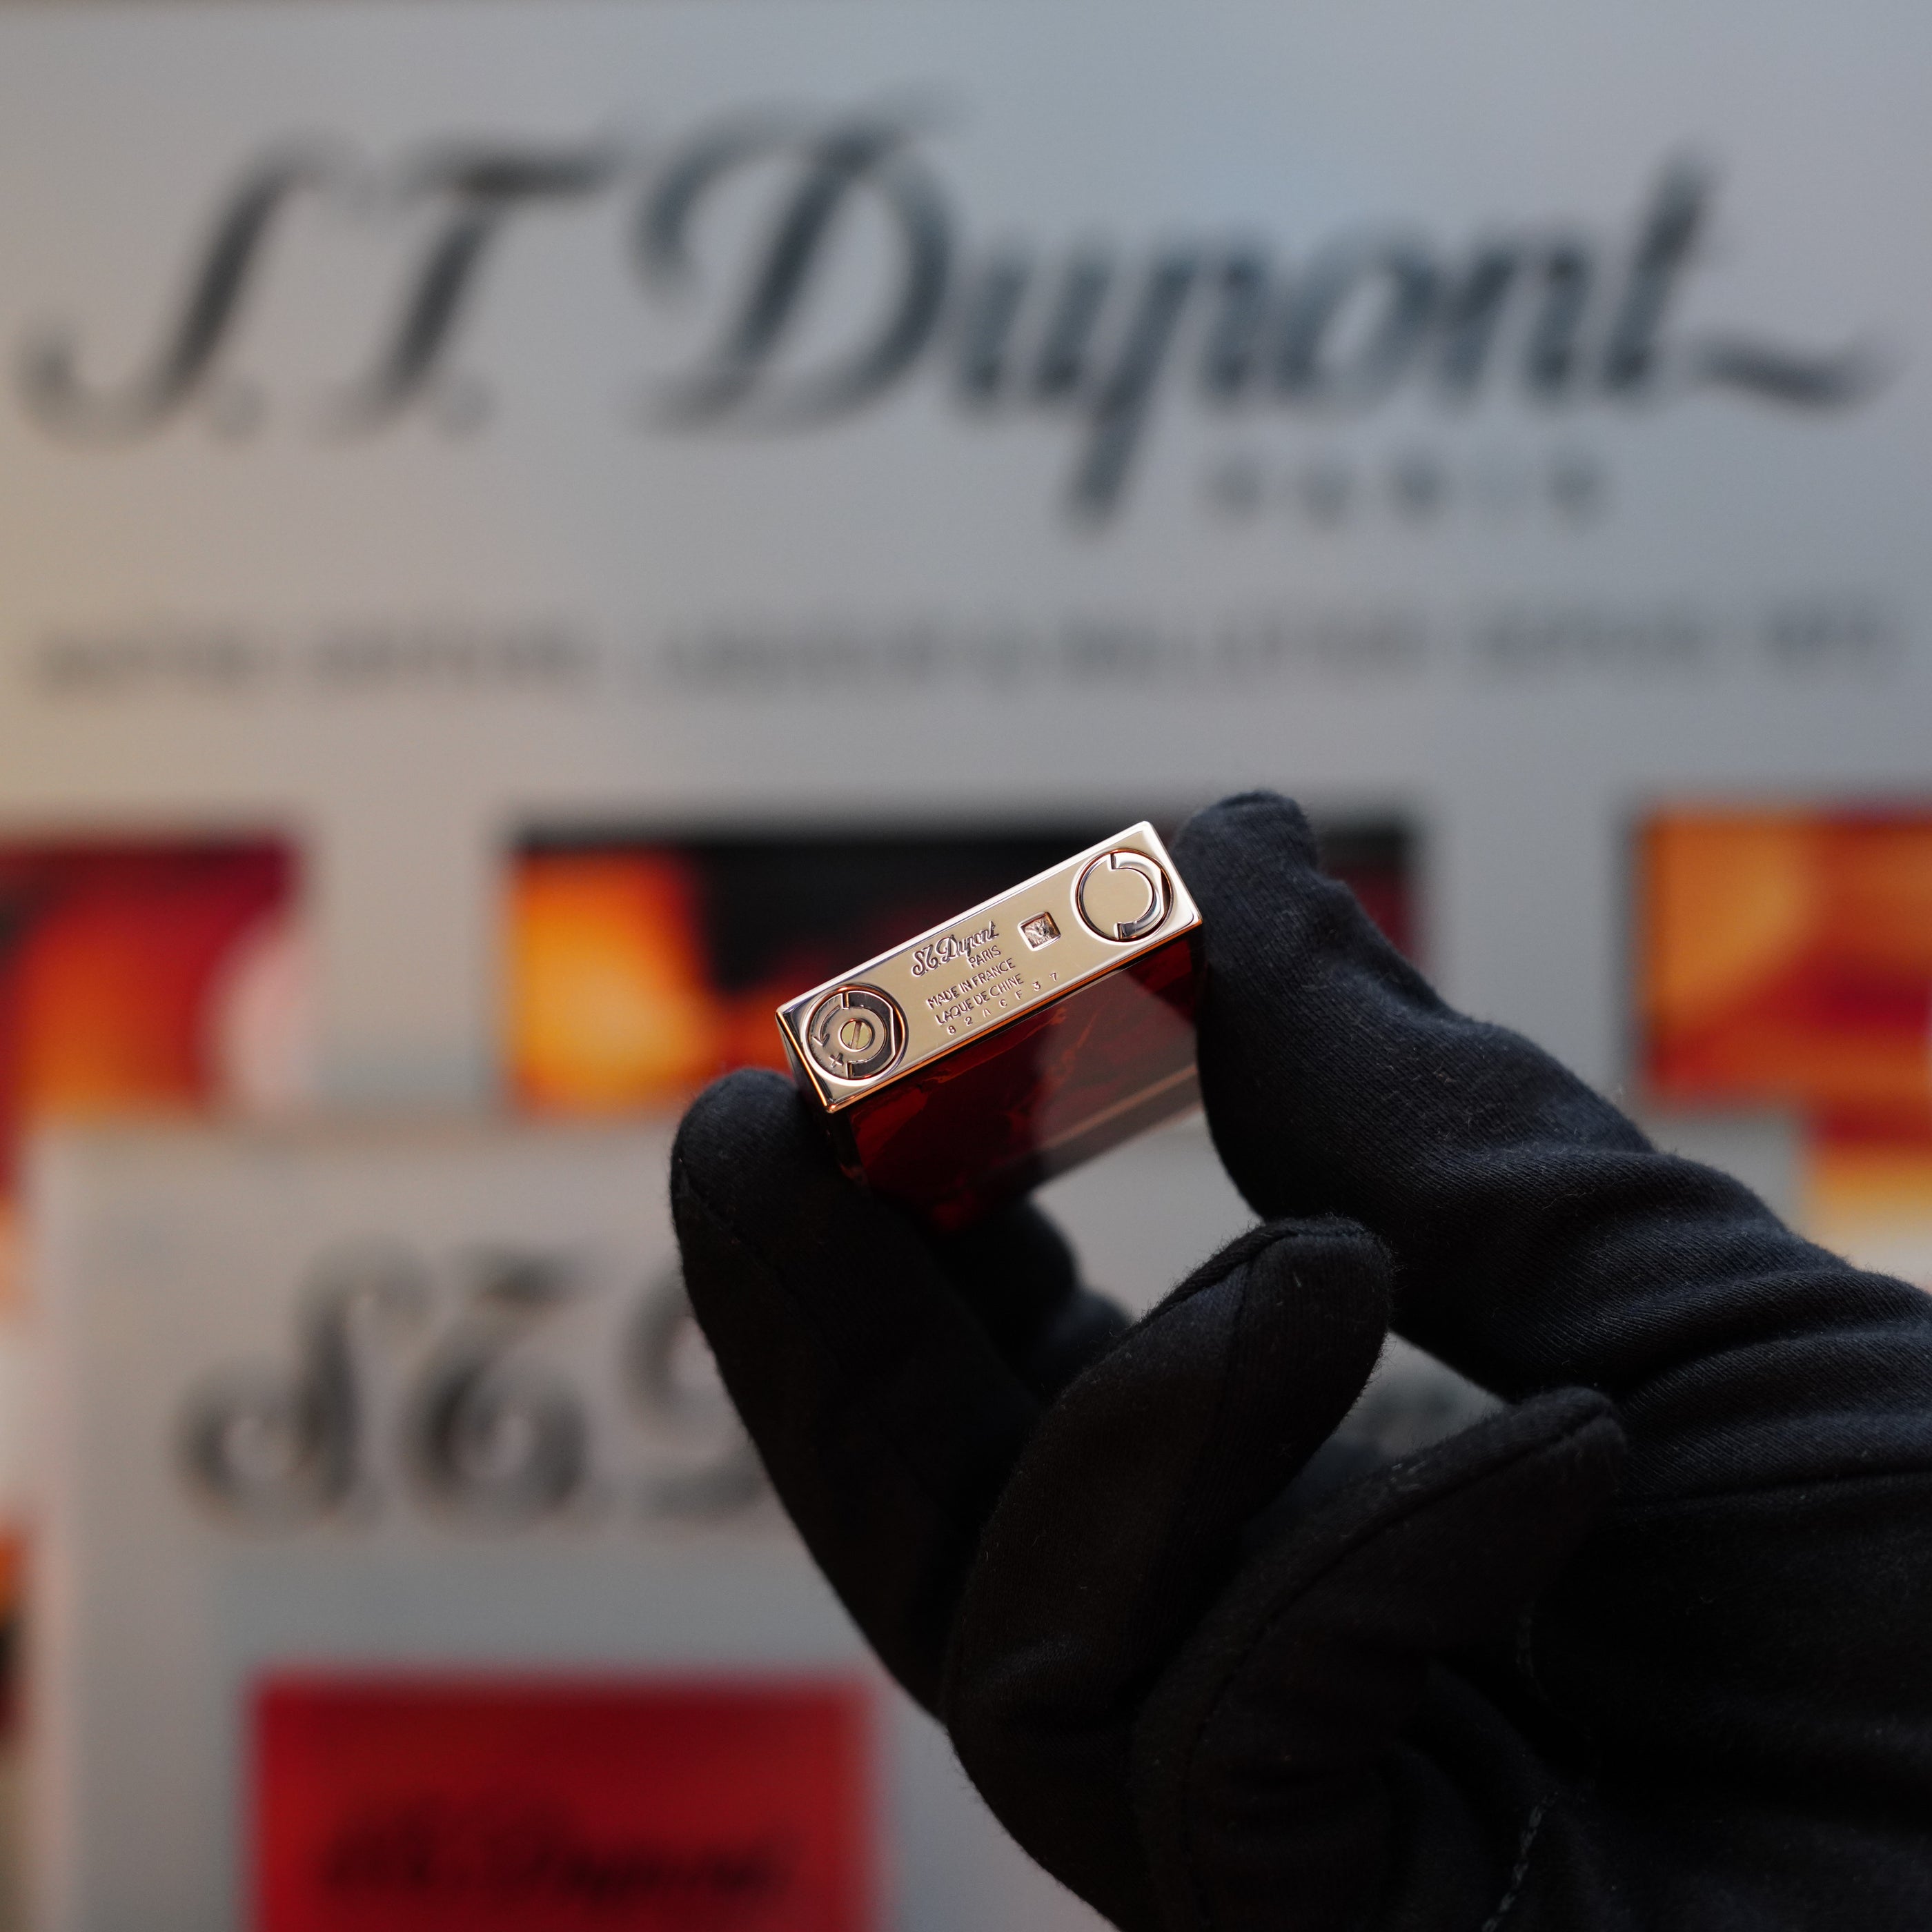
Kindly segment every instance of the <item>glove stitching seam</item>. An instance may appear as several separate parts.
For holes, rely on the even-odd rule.
[[[1628,1496],[1617,1503],[1611,1515],[1617,1521],[1657,1520],[1712,1507],[1777,1498],[1807,1491],[1836,1492],[1887,1484],[1922,1486],[1932,1477],[1932,1466],[1921,1465],[1834,1475],[1807,1475],[1755,1484],[1740,1485],[1672,1496]]]
[[[1402,1509],[1367,1527],[1351,1538],[1292,1594],[1276,1602],[1224,1676],[1189,1742],[1178,1784],[1184,1793],[1192,1785],[1194,1765],[1206,1734],[1214,1725],[1235,1682],[1283,1618],[1366,1543],[1440,1502],[1450,1492],[1414,1495]],[[1460,1489],[1491,1479],[1582,1432],[1592,1424],[1588,1422],[1550,1442],[1529,1445],[1475,1475]],[[1546,1805],[1534,1808],[1520,1842],[1517,1864],[1512,1874],[1512,1888],[1480,1932],[1494,1932],[1504,1910],[1514,1901],[1514,1891]],[[1206,1907],[1191,1831],[1183,1828],[1183,1856],[1196,1910],[1203,1926],[1213,1923]]]
[[[1136,1324],[1130,1332],[1144,1333],[1164,1323],[1204,1294],[1225,1283],[1268,1250],[1277,1247],[1285,1248],[1307,1236],[1299,1228],[1283,1234],[1278,1222],[1265,1222],[1246,1232],[1195,1269]]]
[[[1525,1684],[1537,1702],[1546,1711],[1552,1708],[1539,1679],[1534,1652],[1534,1628],[1535,1605],[1526,1606],[1519,1618],[1514,1650],[1514,1664],[1518,1679]]]
[[[1532,1849],[1550,1807],[1547,1800],[1537,1804],[1529,1813],[1518,1842],[1517,1855],[1503,1894],[1493,1912],[1484,1924],[1479,1932],[1497,1932],[1516,1904],[1525,1881]]]

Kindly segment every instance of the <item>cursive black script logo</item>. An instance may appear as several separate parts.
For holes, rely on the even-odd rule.
[[[220,1521],[252,1531],[296,1532],[327,1522],[358,1521],[400,1495],[442,1520],[520,1530],[583,1513],[628,1463],[637,1514],[646,1520],[721,1520],[758,1504],[765,1490],[757,1457],[722,1395],[689,1359],[697,1334],[681,1279],[674,1270],[647,1284],[627,1321],[628,1341],[610,1354],[616,1389],[586,1386],[582,1366],[545,1349],[550,1330],[581,1299],[579,1259],[566,1252],[483,1250],[433,1262],[401,1244],[359,1241],[320,1256],[295,1300],[294,1348],[281,1364],[224,1366],[188,1391],[176,1427],[179,1468],[190,1494]]]
[[[256,298],[305,207],[395,254],[387,309],[368,316],[324,412],[332,434],[368,436],[428,408],[453,429],[477,426],[487,391],[454,369],[458,349],[492,280],[512,272],[511,236],[533,222],[610,203],[643,303],[697,328],[697,353],[648,380],[645,427],[691,434],[806,430],[853,417],[924,380],[958,412],[991,424],[1045,418],[1064,423],[1073,448],[1064,500],[1076,518],[1100,522],[1120,506],[1161,406],[1169,401],[1227,418],[1280,411],[1331,418],[1367,415],[1407,389],[1453,412],[1508,394],[1535,409],[1653,406],[1710,390],[1790,410],[1839,409],[1875,392],[1887,366],[1868,341],[1798,347],[1754,328],[1682,324],[1681,294],[1701,262],[1718,187],[1709,168],[1684,157],[1664,164],[1622,224],[1478,224],[1451,238],[1399,220],[1368,220],[1324,235],[1298,232],[1291,181],[1282,184],[1282,239],[1184,231],[1149,239],[980,241],[934,158],[933,130],[915,116],[798,112],[729,116],[648,155],[602,141],[545,149],[509,143],[434,144],[380,166],[329,141],[279,145],[241,170],[209,218],[145,363],[116,382],[88,374],[82,329],[70,322],[39,332],[23,346],[19,392],[29,417],[52,435],[103,443],[154,434],[193,410],[235,434],[252,430],[262,416],[258,388],[232,372]],[[868,230],[886,266],[855,280],[850,236]]]
[[[966,935],[949,934],[939,940],[918,947],[913,956],[911,973],[917,979],[961,958],[968,958],[998,938],[997,923],[991,922],[974,933]]]

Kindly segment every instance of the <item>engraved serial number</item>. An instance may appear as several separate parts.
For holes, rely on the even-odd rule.
[[[950,934],[916,950],[913,956],[910,972],[916,980],[961,958],[969,956],[998,938],[997,923],[989,922],[986,926],[969,935]]]

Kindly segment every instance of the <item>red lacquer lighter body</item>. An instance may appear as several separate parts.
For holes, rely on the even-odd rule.
[[[799,1087],[823,1116],[844,1170],[950,1230],[1197,1102],[1192,1018],[1198,911],[1151,826],[1142,823],[788,1004],[777,1015]]]

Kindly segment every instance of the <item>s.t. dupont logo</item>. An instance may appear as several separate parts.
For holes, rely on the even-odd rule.
[[[146,363],[119,380],[100,372],[80,320],[40,328],[22,346],[20,394],[34,422],[62,438],[107,442],[158,434],[190,412],[238,434],[262,418],[260,382],[233,373],[262,286],[282,268],[304,205],[398,255],[382,301],[342,350],[344,374],[324,414],[330,434],[370,436],[427,408],[452,424],[478,419],[478,388],[458,384],[452,361],[489,293],[519,268],[509,238],[533,224],[608,202],[642,304],[697,332],[679,365],[646,376],[645,427],[694,434],[809,430],[880,408],[923,380],[961,413],[995,423],[1058,418],[1072,442],[1064,501],[1076,518],[1103,520],[1120,506],[1163,400],[1230,418],[1279,411],[1330,418],[1366,415],[1408,390],[1450,412],[1509,396],[1534,405],[1628,410],[1717,390],[1754,404],[1816,412],[1856,403],[1880,382],[1883,361],[1862,336],[1821,347],[1784,340],[1773,327],[1688,326],[1680,313],[1713,214],[1715,176],[1690,158],[1666,159],[1615,224],[1475,222],[1456,238],[1377,219],[1317,235],[1297,230],[1292,180],[1281,183],[1281,239],[1245,238],[1210,227],[1150,238],[980,238],[933,156],[935,128],[916,114],[796,112],[729,116],[661,149],[602,142],[548,150],[508,142],[432,145],[380,166],[330,142],[278,145],[238,172],[194,242],[177,301],[157,316]]]
[[[910,969],[913,977],[921,977],[962,958],[971,958],[998,939],[998,930],[996,922],[990,922],[970,934],[950,934],[937,940],[919,947],[914,952]]]

